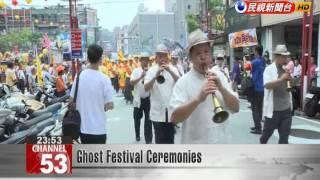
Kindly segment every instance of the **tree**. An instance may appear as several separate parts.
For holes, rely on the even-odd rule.
[[[223,4],[223,0],[209,0],[209,10],[212,16],[212,22],[211,20],[214,29],[223,31],[225,27],[225,23],[224,18],[226,8],[224,2]]]
[[[0,51],[2,52],[6,51],[10,51],[14,48],[12,47],[18,46],[21,50],[21,48],[24,49],[32,47],[33,44],[39,44],[42,36],[40,32],[33,32],[29,29],[25,28],[21,30],[18,30],[17,29],[10,31],[8,34],[0,36]]]
[[[187,15],[186,20],[187,18],[188,32],[190,33],[194,31],[200,27],[199,24],[199,18],[195,15]]]

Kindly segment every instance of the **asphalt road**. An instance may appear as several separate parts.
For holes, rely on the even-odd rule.
[[[115,109],[107,113],[107,131],[108,137],[107,144],[141,144],[145,143],[143,135],[139,143],[135,141],[134,125],[133,114],[133,106],[126,103],[123,97],[115,97],[114,101],[115,103]],[[223,143],[236,144],[258,144],[260,135],[257,135],[249,133],[250,129],[253,125],[252,114],[251,109],[248,108],[249,105],[246,100],[241,100],[240,112],[236,114],[231,115],[228,121],[228,141]],[[296,144],[320,144],[320,120],[318,121],[311,120],[303,117],[293,116],[292,130],[291,135],[289,139],[289,143]],[[268,143],[271,144],[276,144],[278,141],[278,134],[276,130],[273,135],[270,139]],[[143,133],[143,123],[144,119],[142,119],[141,128],[141,136]],[[179,135],[179,128],[177,133]]]

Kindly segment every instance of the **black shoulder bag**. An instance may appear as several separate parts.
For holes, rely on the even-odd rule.
[[[70,102],[68,109],[63,119],[62,127],[63,129],[63,135],[65,136],[69,136],[76,140],[79,138],[80,134],[81,121],[81,117],[79,112],[76,108],[77,97],[78,93],[79,81],[81,72],[79,72],[78,75],[76,82],[75,96],[74,97],[73,102]]]

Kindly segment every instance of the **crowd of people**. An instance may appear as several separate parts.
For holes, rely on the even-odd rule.
[[[292,119],[292,92],[287,90],[290,82],[292,86],[300,86],[301,66],[298,60],[292,59],[285,45],[278,45],[273,52],[274,57],[272,63],[269,59],[269,54],[263,57],[263,47],[259,45],[255,47],[253,55],[236,58],[231,72],[226,64],[224,55],[219,53],[214,60],[212,54],[212,41],[199,29],[189,35],[187,51],[188,61],[182,60],[177,51],[171,52],[164,44],[159,44],[154,56],[143,54],[137,57],[127,59],[120,59],[117,63],[103,56],[103,49],[97,45],[88,46],[87,61],[83,62],[80,68],[79,80],[76,105],[81,117],[81,128],[80,141],[85,144],[89,143],[102,144],[107,142],[107,116],[105,112],[114,109],[113,97],[122,93],[127,104],[133,104],[133,116],[136,141],[141,141],[140,129],[142,116],[144,119],[144,137],[146,144],[152,143],[154,138],[156,144],[175,144],[176,127],[181,129],[180,143],[201,143],[205,144],[218,142],[223,143],[223,141],[217,141],[216,131],[220,128],[228,125],[228,123],[217,123],[212,120],[216,113],[217,103],[224,112],[237,113],[240,107],[239,95],[246,95],[251,105],[253,121],[254,125],[251,129],[251,133],[261,135],[259,143],[266,144],[274,130],[278,129],[280,137],[278,143],[288,143]],[[27,91],[33,95],[41,78],[44,84],[54,84],[56,88],[56,96],[64,96],[70,88],[71,99],[75,96],[75,91],[70,64],[66,63],[60,64],[48,64],[32,61],[25,62],[17,61],[9,61],[5,75],[7,84],[11,87],[16,86],[23,94]],[[308,71],[310,84],[314,82],[317,68],[312,57]]]

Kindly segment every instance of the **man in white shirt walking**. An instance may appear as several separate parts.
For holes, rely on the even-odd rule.
[[[165,45],[161,44],[157,47],[156,56],[156,61],[157,65],[153,66],[149,69],[145,78],[145,90],[150,92],[151,96],[151,105],[150,118],[153,123],[155,131],[155,140],[156,144],[174,144],[174,125],[169,122],[169,112],[168,110],[170,97],[171,99],[172,90],[175,84],[179,77],[177,69],[172,66],[169,61],[169,51]]]
[[[290,72],[286,72],[284,66],[288,63],[287,58],[290,54],[287,50],[286,45],[277,45],[274,54],[274,62],[265,69],[263,76],[265,90],[264,91],[263,116],[266,119],[260,141],[261,144],[266,144],[273,133],[275,129],[278,129],[279,135],[279,144],[288,144],[288,140],[291,128],[292,118],[291,112],[292,108],[292,103],[291,92],[287,88],[288,81],[292,80],[291,79]]]
[[[133,113],[135,130],[136,140],[136,141],[140,141],[140,127],[141,119],[144,113],[145,120],[144,125],[144,132],[145,140],[146,144],[151,144],[152,142],[152,123],[150,119],[150,93],[145,91],[144,86],[144,81],[146,73],[148,70],[149,57],[147,56],[142,56],[140,59],[141,67],[139,67],[133,70],[131,77],[130,82],[134,87],[134,97],[133,101],[134,109]]]
[[[80,138],[82,144],[105,144],[107,136],[107,122],[106,111],[113,109],[113,90],[110,79],[105,77],[99,70],[99,66],[101,63],[101,58],[103,53],[103,49],[97,45],[90,45],[88,49],[87,54],[88,60],[90,64],[86,69],[81,72],[79,77],[78,94],[76,101],[76,109],[80,112],[81,118],[81,130]],[[74,97],[75,93],[76,83],[73,83],[70,95],[71,97],[71,102]],[[77,82],[76,80],[73,82]]]
[[[180,57],[177,51],[173,51],[171,55],[171,61],[173,62],[171,62],[173,66],[177,69],[180,77],[183,76],[184,72],[183,68],[181,64]]]
[[[213,93],[217,98],[223,108],[232,112],[239,112],[239,100],[235,92],[234,93],[226,77],[220,70],[210,69],[208,77],[207,77],[207,69],[209,69],[212,59],[212,55],[211,42],[203,32],[199,29],[190,34],[188,41],[189,44],[187,50],[188,53],[193,65],[192,69],[181,78],[179,79],[174,88],[170,103],[170,108],[172,112],[171,122],[175,124],[182,123],[181,130],[181,143],[186,144],[200,143],[205,144],[219,142],[220,144],[222,140],[217,140],[218,138],[225,139],[226,137],[217,136],[222,128],[223,129],[225,124],[217,124],[212,121],[212,117],[215,115],[213,109]]]
[[[218,54],[216,59],[215,62],[215,66],[212,68],[217,71],[221,71],[225,76],[227,79],[230,84],[231,82],[230,77],[229,73],[230,75],[230,73],[226,65],[225,64],[225,60],[223,54]]]

